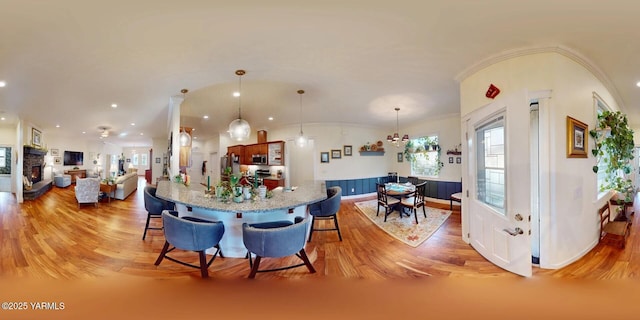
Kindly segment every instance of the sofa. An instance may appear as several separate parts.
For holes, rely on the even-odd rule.
[[[118,177],[115,179],[116,189],[114,194],[114,198],[121,200],[125,199],[132,193],[137,189],[138,179],[138,175],[135,173],[128,173]]]

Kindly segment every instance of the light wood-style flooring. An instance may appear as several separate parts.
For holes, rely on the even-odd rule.
[[[39,199],[18,204],[12,194],[0,192],[0,275],[41,279],[90,279],[116,275],[124,275],[147,278],[200,278],[199,270],[185,267],[167,260],[157,267],[154,263],[164,243],[163,231],[151,230],[145,241],[141,240],[146,216],[142,190],[147,183],[140,177],[138,190],[123,201],[101,202],[97,208],[91,205],[77,206],[72,187],[54,188]],[[354,203],[361,199],[343,200],[339,216],[344,241],[340,242],[335,232],[317,232],[306,249],[318,273],[310,275],[305,267],[283,271],[257,274],[257,278],[266,279],[409,279],[430,277],[513,278],[518,277],[489,263],[461,239],[461,223],[459,207],[454,206],[454,212],[441,228],[430,238],[417,248],[410,247],[394,239],[376,227],[354,207]],[[640,273],[640,253],[638,233],[640,222],[635,214],[631,235],[624,250],[600,244],[580,260],[560,270],[544,270],[534,267],[534,278],[624,279],[637,278]],[[210,277],[216,279],[245,279],[249,272],[248,260],[233,258],[217,258],[209,269]],[[293,257],[280,260],[263,260],[264,267],[273,266],[294,262]],[[184,253],[182,257],[192,257],[195,263],[198,257],[192,253]],[[448,209],[448,204],[429,204]]]

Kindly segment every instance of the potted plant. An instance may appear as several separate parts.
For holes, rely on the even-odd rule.
[[[633,139],[633,131],[629,127],[626,115],[618,111],[613,112],[609,111],[604,111],[598,115],[597,124],[595,129],[589,131],[590,136],[594,139],[594,147],[591,151],[593,156],[600,162],[604,163],[605,177],[600,191],[615,190],[614,201],[615,199],[622,209],[625,202],[632,202],[635,194],[635,188],[632,181],[629,176],[633,171],[631,160],[634,158],[633,151],[635,145]],[[592,169],[594,173],[598,173],[600,169],[596,164]]]

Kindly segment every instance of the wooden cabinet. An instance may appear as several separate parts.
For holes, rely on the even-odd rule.
[[[265,179],[264,178],[263,183],[267,188],[268,190],[272,190],[280,186],[284,187],[284,179]]]
[[[249,164],[247,165],[253,164],[253,158],[252,160],[253,155],[266,155],[267,153],[267,144],[261,143],[259,144],[245,145],[245,155],[243,164]]]
[[[65,171],[65,174],[67,174],[71,176],[71,181],[72,185],[74,182],[75,184],[76,178],[86,178],[86,170],[82,169],[83,170],[69,170]]]
[[[228,149],[228,154],[230,157],[232,153],[233,154],[239,158],[239,162],[242,164],[246,162],[244,162],[245,150],[245,146],[243,145],[237,145],[235,146],[229,146]]]

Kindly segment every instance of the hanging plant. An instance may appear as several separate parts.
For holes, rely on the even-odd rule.
[[[600,191],[614,190],[623,195],[624,195],[624,201],[630,202],[633,198],[634,188],[632,181],[628,176],[633,172],[632,164],[631,160],[634,158],[633,151],[635,144],[633,140],[633,131],[629,127],[626,115],[618,111],[613,112],[609,111],[605,111],[598,115],[598,119],[596,128],[588,132],[594,141],[594,147],[591,151],[593,156],[596,157],[597,161],[605,164],[605,178]],[[601,170],[596,164],[592,169],[596,174]]]

